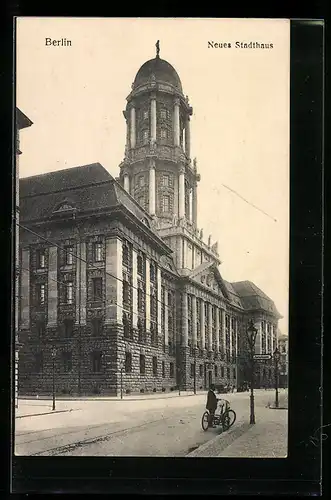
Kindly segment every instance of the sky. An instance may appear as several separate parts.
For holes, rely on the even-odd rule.
[[[160,39],[160,56],[174,66],[181,79],[184,95],[188,95],[193,111],[191,119],[191,156],[196,158],[201,180],[198,185],[198,227],[203,228],[205,242],[212,235],[212,243],[217,241],[221,261],[220,272],[224,279],[231,282],[251,280],[270,297],[283,317],[279,322],[280,332],[288,334],[289,248],[289,102],[290,26],[288,20],[221,19],[39,18],[30,17],[17,19],[17,35],[16,105],[32,120],[33,125],[21,132],[20,178],[96,162],[100,163],[114,176],[119,176],[119,163],[123,160],[127,126],[122,114],[136,74],[142,64],[155,56],[155,42]],[[272,49],[236,48],[234,42],[274,44]],[[71,40],[71,46],[46,46],[45,38]],[[231,44],[231,48],[212,48],[208,42]]]

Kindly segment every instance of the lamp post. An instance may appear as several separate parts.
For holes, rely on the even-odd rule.
[[[278,366],[280,358],[280,353],[277,347],[276,348],[273,355],[273,356],[275,364],[275,407],[277,408],[279,407],[279,403],[278,384]]]
[[[257,334],[257,330],[254,325],[253,320],[250,320],[247,327],[246,331],[247,339],[250,351],[250,384],[251,388],[250,397],[250,424],[255,424],[254,396],[254,351],[256,338]]]
[[[55,408],[55,364],[56,350],[57,349],[53,348],[51,353],[52,359],[52,364],[53,382],[53,402],[52,409],[54,412]]]

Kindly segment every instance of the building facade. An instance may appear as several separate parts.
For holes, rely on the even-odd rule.
[[[289,387],[288,386],[288,336],[286,335],[279,335],[278,342],[278,347],[280,352],[279,373],[279,383],[280,387],[285,388]]]
[[[20,329],[24,354],[21,364],[21,394],[51,393],[53,366],[56,373],[57,392],[73,394],[107,394],[157,392],[181,389],[205,389],[211,384],[233,386],[241,385],[246,381],[247,349],[245,334],[247,322],[253,318],[258,329],[256,352],[273,352],[277,342],[277,324],[280,316],[272,300],[251,282],[228,283],[221,275],[217,242],[205,241],[197,223],[198,204],[197,187],[200,178],[196,161],[191,159],[190,115],[194,112],[183,92],[181,81],[175,69],[157,53],[156,57],[145,63],[139,70],[132,85],[123,114],[127,125],[125,153],[118,178],[114,178],[98,163],[26,178],[20,181],[21,218],[22,224],[20,238],[21,282]],[[273,384],[272,363],[258,368],[256,385]]]

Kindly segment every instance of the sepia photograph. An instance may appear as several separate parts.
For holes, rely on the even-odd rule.
[[[183,457],[286,458],[288,453],[289,277],[290,95],[290,20],[283,19],[96,18],[17,17],[16,22],[15,172],[16,178],[14,296],[13,404],[15,456]]]

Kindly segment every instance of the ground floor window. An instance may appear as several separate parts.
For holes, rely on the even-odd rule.
[[[171,362],[170,365],[170,377],[174,377],[174,363]]]
[[[201,378],[203,375],[203,365],[200,365],[199,368],[199,374]]]
[[[166,362],[162,361],[162,377],[165,378],[165,363]]]
[[[95,372],[100,372],[102,367],[102,352],[100,351],[93,351],[91,354],[92,371]]]
[[[152,360],[153,374],[153,376],[157,376],[157,357],[154,356]]]
[[[145,374],[145,355],[141,354],[140,357],[140,374]]]
[[[132,370],[132,354],[130,352],[126,352],[125,355],[125,371],[126,373],[130,373]]]
[[[195,365],[193,364],[191,364],[191,377],[194,377],[195,373]]]

